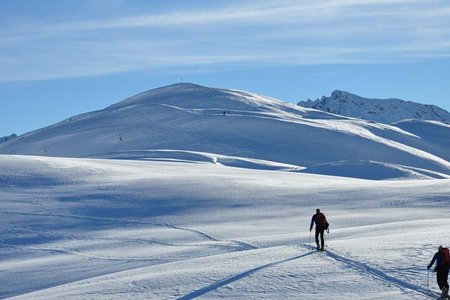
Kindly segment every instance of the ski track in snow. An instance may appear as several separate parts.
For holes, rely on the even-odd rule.
[[[372,267],[365,263],[340,255],[333,251],[332,252],[329,248],[325,251],[321,252],[322,253],[338,262],[342,263],[347,266],[361,272],[361,273],[373,276],[381,280],[399,287],[401,289],[409,290],[423,295],[429,297],[433,299],[439,295],[439,294],[429,291],[426,289],[417,285],[409,283],[403,280],[394,277],[389,275],[382,271]],[[306,244],[302,244],[303,247],[309,249],[314,249],[314,247]]]
[[[318,251],[313,247],[307,244],[301,244],[302,247],[312,251],[308,252],[304,254],[278,261],[273,262],[236,274],[215,282],[209,285],[199,289],[177,299],[180,300],[187,300],[194,299],[208,293],[249,276],[257,272],[263,271],[268,268],[303,258],[315,253],[319,254],[323,254],[337,262],[356,270],[363,276],[371,276],[376,278],[382,282],[392,285],[397,286],[400,290],[405,291],[405,290],[420,294],[428,298],[434,299],[439,296],[439,294],[431,291],[419,286],[391,276],[382,271],[372,267],[365,263],[340,255],[335,252],[328,249],[322,252]]]
[[[314,250],[305,254],[283,260],[270,263],[243,272],[218,281],[210,285],[195,291],[178,299],[179,300],[186,300],[193,299],[224,286],[241,279],[247,277],[252,274],[274,266],[278,265],[299,259],[310,255],[314,253]]]
[[[334,260],[335,262],[340,263],[357,271],[361,276],[370,276],[390,285],[397,286],[400,290],[414,292],[433,299],[439,295],[434,292],[428,291],[424,288],[414,284],[412,284],[389,275],[382,271],[372,267],[366,263],[361,262],[344,256],[337,253],[329,248],[323,252],[317,252],[314,247],[307,244],[300,244],[301,247],[311,251],[306,253],[285,259],[268,263],[227,277],[217,281],[202,288],[195,290],[188,294],[178,298],[178,300],[183,300],[194,299],[237,281],[238,281],[258,272],[262,272],[269,268],[301,259],[316,253],[320,255],[324,255]],[[50,249],[28,248],[32,250],[47,250],[51,252],[60,252],[64,254],[76,254],[71,251],[67,251],[55,249]],[[268,247],[264,248],[259,248],[259,250],[263,250],[274,251],[276,247]],[[103,259],[105,258],[91,257],[79,253],[77,254],[88,258]],[[66,283],[63,285],[74,283],[79,281],[75,281],[73,282]],[[287,247],[294,248],[297,246],[284,246]],[[135,284],[137,289],[139,290],[140,286]],[[77,216],[63,216],[66,217],[79,217]],[[143,268],[137,266],[136,270]],[[4,213],[14,213],[12,212],[1,212]],[[52,216],[61,216],[59,215],[49,215]],[[142,259],[143,262],[148,260]],[[94,277],[88,278],[93,280]],[[212,256],[220,256],[220,254]],[[252,250],[256,249],[255,246]],[[128,270],[132,271],[133,269]]]
[[[76,215],[49,214],[37,213],[30,213],[7,211],[0,211],[0,214],[12,214],[28,216],[58,217],[65,218],[85,219],[90,220],[101,221],[116,222],[128,224],[138,224],[149,225],[157,227],[161,227],[193,233],[207,240],[215,242],[224,241],[232,242],[237,244],[241,248],[245,250],[250,249],[257,249],[257,247],[240,241],[234,240],[220,240],[213,237],[205,233],[200,231],[182,227],[176,226],[171,224],[161,223],[163,224],[142,221],[121,219],[114,218],[92,217]],[[132,241],[131,239],[127,241]]]
[[[192,247],[202,246],[236,250],[237,251],[241,251],[251,249],[257,249],[257,247],[237,240],[220,240],[200,231],[186,228],[164,223],[162,224],[141,221],[112,218],[90,217],[74,215],[28,213],[7,211],[0,211],[0,214],[11,214],[31,216],[56,217],[61,218],[67,218],[84,219],[100,221],[108,221],[130,224],[140,224],[149,225],[157,227],[161,227],[193,233],[211,242],[229,242],[234,244],[237,246],[216,244],[213,243],[209,244],[198,244],[194,243],[184,244],[176,244],[150,240],[139,239],[95,238],[89,237],[90,241],[94,240],[113,241],[118,242],[118,241],[130,243],[131,242],[138,243],[159,244],[164,246],[179,247],[177,246]],[[12,245],[4,243],[0,243],[0,248],[8,248],[49,252],[50,253],[57,253],[73,255],[88,259],[112,261],[126,261],[124,262],[137,261],[159,261],[159,259],[152,257],[147,258],[129,257],[109,257],[87,254],[78,249],[56,248],[47,248],[25,245]],[[27,229],[28,231],[39,232],[45,234],[51,234],[50,232],[41,230]],[[77,235],[77,240],[84,237]],[[63,237],[66,238],[71,237],[64,234]],[[17,238],[21,237],[16,233]]]

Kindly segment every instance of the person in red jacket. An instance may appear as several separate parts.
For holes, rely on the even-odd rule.
[[[450,260],[449,249],[439,246],[438,250],[433,257],[432,261],[430,263],[427,267],[427,269],[430,269],[436,261],[436,266],[434,270],[436,273],[437,282],[439,287],[442,291],[441,299],[448,298],[449,283],[448,285],[448,277],[450,264]]]
[[[324,214],[320,212],[320,209],[316,209],[316,214],[313,215],[311,221],[310,227],[310,231],[312,230],[314,223],[315,225],[315,238],[317,249],[318,250],[324,251],[324,231],[328,229],[328,223]],[[319,245],[319,234],[321,243]]]

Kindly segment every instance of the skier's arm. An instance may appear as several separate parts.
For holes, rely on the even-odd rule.
[[[432,261],[430,263],[427,267],[427,269],[430,269],[433,265],[435,262],[437,258],[437,254],[436,253],[433,257]]]
[[[310,232],[312,230],[314,221],[315,220],[315,216],[313,216],[311,220],[310,228]]]

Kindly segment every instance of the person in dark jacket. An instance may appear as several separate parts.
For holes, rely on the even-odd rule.
[[[448,282],[449,266],[447,263],[445,263],[443,251],[444,248],[441,246],[439,246],[438,251],[434,255],[431,262],[430,263],[427,267],[427,269],[430,269],[436,261],[436,266],[434,270],[436,273],[437,283],[442,292],[441,298],[448,298],[448,294],[449,286]]]
[[[315,225],[315,238],[317,249],[318,250],[324,251],[324,232],[327,228],[328,226],[327,225],[328,223],[326,219],[324,214],[320,212],[320,209],[316,209],[316,214],[313,215],[311,221],[310,227],[310,231],[312,230],[314,223]],[[321,243],[319,245],[319,234]]]

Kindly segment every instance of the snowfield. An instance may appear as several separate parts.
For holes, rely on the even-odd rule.
[[[435,299],[439,293],[434,276],[425,269],[439,245],[450,246],[450,126],[444,122],[425,120],[404,120],[389,125],[305,108],[275,99],[237,90],[210,88],[184,83],[147,91],[98,111],[86,113],[17,137],[2,138],[0,147],[0,298],[25,299],[347,299]],[[331,225],[325,252],[316,252],[308,225],[317,207],[323,211]]]
[[[1,271],[0,298],[29,299],[190,299],[230,298],[247,299],[313,299],[332,294],[334,299],[428,299],[426,267],[439,244],[448,245],[450,179],[432,180],[375,181],[270,170],[247,169],[226,166],[208,161],[148,161],[60,158],[2,155],[0,159]],[[309,219],[317,206],[321,208],[331,223],[326,253],[318,253],[310,247]],[[437,297],[434,275],[430,274],[431,299]]]

